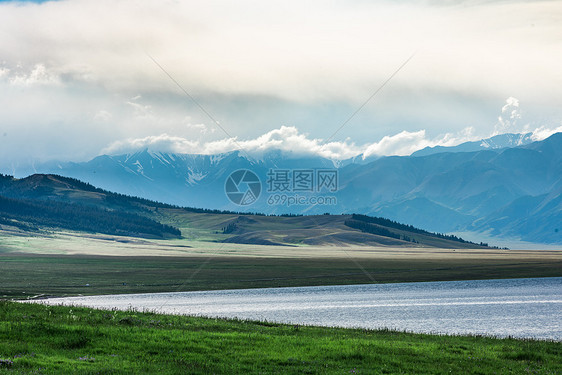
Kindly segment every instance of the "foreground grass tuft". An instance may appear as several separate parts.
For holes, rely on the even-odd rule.
[[[0,301],[0,374],[137,374],[148,373],[171,374],[275,374],[283,373],[314,374],[520,374],[562,374],[562,343],[555,342],[463,336],[441,336],[403,333],[386,330],[375,331],[312,327],[266,323],[118,311],[112,311]]]

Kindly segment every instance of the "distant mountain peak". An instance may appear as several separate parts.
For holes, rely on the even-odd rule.
[[[481,139],[481,147],[496,149],[508,147],[515,147],[528,144],[533,142],[532,135],[534,134],[530,132],[528,133],[509,133],[496,135],[486,139]]]
[[[477,141],[473,141],[465,142],[456,146],[441,146],[427,147],[411,154],[411,156],[417,157],[446,152],[471,152],[485,150],[498,150],[503,148],[523,146],[531,143],[534,141],[532,137],[533,133],[506,133],[497,135]]]

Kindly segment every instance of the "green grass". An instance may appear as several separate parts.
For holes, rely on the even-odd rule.
[[[268,323],[165,315],[128,311],[107,311],[82,308],[28,304],[0,301],[0,366],[0,374],[140,374],[147,373],[170,374],[397,374],[561,374],[562,343],[557,342],[491,338],[471,336],[442,336],[396,332],[296,326]]]
[[[495,258],[472,257],[402,258],[294,258],[227,256],[212,255],[208,257],[134,257],[75,255],[49,255],[0,253],[0,298],[22,298],[42,294],[62,296],[81,294],[110,294],[246,288],[348,284],[404,282],[562,276],[562,262],[561,258],[531,259],[507,256]]]

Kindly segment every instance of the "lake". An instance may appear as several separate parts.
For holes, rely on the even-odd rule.
[[[253,289],[99,296],[56,298],[41,301],[50,304],[69,304],[108,309],[114,308],[148,310],[166,313],[259,320],[294,324],[368,328],[372,329],[387,328],[416,332],[450,334],[479,334],[503,337],[510,336],[522,338],[550,339],[562,341],[562,278],[520,279],[460,281],[356,285]]]

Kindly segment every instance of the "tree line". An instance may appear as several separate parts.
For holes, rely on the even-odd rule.
[[[487,243],[477,243],[465,240],[460,237],[453,235],[448,235],[440,233],[435,233],[414,227],[415,226],[400,223],[389,219],[378,217],[373,217],[365,215],[353,214],[352,216],[352,220],[368,223],[370,223],[392,228],[429,236],[449,240],[466,244],[470,244],[485,247],[489,247]],[[497,248],[496,246],[491,248]]]
[[[108,210],[91,206],[82,205],[50,200],[31,200],[8,198],[0,196],[0,224],[16,226],[24,230],[32,229],[36,226],[42,226],[72,230],[138,237],[181,237],[181,232],[177,228],[163,224],[149,218],[132,213],[122,211]]]
[[[344,221],[344,225],[345,225],[351,228],[358,229],[364,232],[381,236],[403,240],[408,242],[419,243],[419,242],[409,236],[402,234],[397,233],[389,230],[376,224],[371,223],[363,221],[350,219]]]

